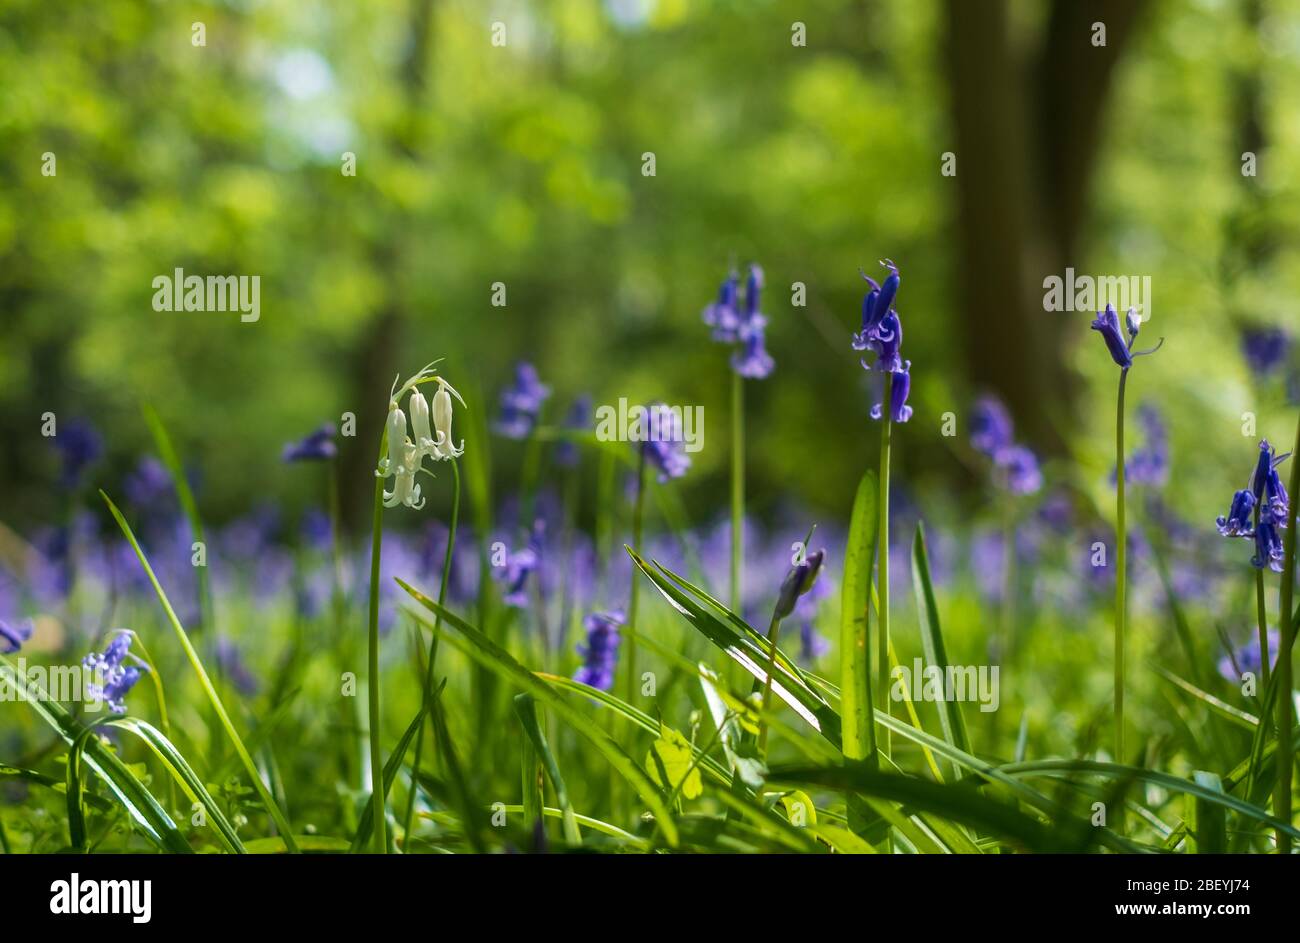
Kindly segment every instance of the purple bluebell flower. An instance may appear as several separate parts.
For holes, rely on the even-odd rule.
[[[1140,331],[1141,319],[1137,314],[1135,309],[1131,307],[1126,311],[1125,321],[1126,329],[1130,340],[1130,346],[1138,335]]]
[[[659,483],[682,477],[690,466],[691,460],[686,450],[679,410],[661,403],[652,403],[644,409],[639,421],[639,448],[645,459],[656,472]]]
[[[999,449],[994,456],[994,462],[1000,473],[1000,478],[1009,492],[1019,495],[1035,494],[1042,488],[1043,478],[1037,458],[1032,450],[1024,446],[1012,444]]]
[[[781,586],[774,612],[775,618],[785,618],[793,612],[797,599],[811,589],[825,559],[825,550],[818,550],[807,554],[804,558],[790,568]]]
[[[544,529],[544,521],[539,519],[535,523],[526,545],[518,550],[506,552],[504,566],[494,568],[493,574],[496,579],[504,584],[503,600],[507,605],[522,608],[529,606],[528,587],[528,578],[537,571],[541,561]]]
[[[583,394],[574,400],[564,421],[564,429],[573,432],[588,432],[592,424],[592,397],[588,394]],[[562,467],[573,467],[577,465],[580,457],[580,452],[577,442],[567,438],[559,441],[555,449],[555,462]]]
[[[804,620],[800,626],[800,660],[805,664],[811,665],[830,652],[830,643],[816,631],[811,621]]]
[[[607,691],[613,688],[620,638],[619,629],[624,623],[625,615],[620,609],[609,612],[593,612],[584,618],[584,628],[587,635],[585,644],[577,645],[577,651],[584,658],[584,663],[575,674],[575,680],[594,688]]]
[[[1276,467],[1289,456],[1277,457],[1267,440],[1260,440],[1260,451],[1252,481],[1252,490],[1255,500],[1260,506],[1261,516],[1269,518],[1276,527],[1287,527],[1289,499]]]
[[[897,267],[890,260],[886,259],[879,263],[891,272],[881,286],[863,272],[862,277],[872,287],[863,300],[861,331],[853,336],[852,345],[855,350],[866,350],[871,346],[879,327],[891,308],[900,283],[900,278]]]
[[[123,489],[130,503],[139,508],[147,508],[154,503],[170,496],[172,492],[172,482],[170,474],[163,463],[156,458],[148,456],[140,460],[136,467],[125,479]]]
[[[906,422],[911,418],[913,411],[906,403],[910,390],[910,361],[903,363],[900,370],[892,373],[892,380],[890,402],[891,420],[896,423]],[[877,403],[871,408],[870,415],[873,420],[880,420],[883,414],[882,403]]]
[[[1257,636],[1252,640],[1224,655],[1218,663],[1217,667],[1221,676],[1232,684],[1240,683],[1244,674],[1248,672],[1258,676],[1262,669],[1262,656],[1259,640]],[[1267,633],[1268,648],[1271,654],[1275,654],[1279,649],[1280,641],[1279,632],[1270,629]]]
[[[16,624],[0,619],[0,654],[12,654],[18,651],[24,642],[30,639],[33,631],[30,622]]]
[[[299,534],[304,545],[308,548],[320,552],[324,552],[332,547],[333,525],[329,515],[319,508],[311,508],[305,512],[299,527]]]
[[[60,456],[62,462],[61,483],[64,488],[71,489],[77,485],[84,470],[100,457],[103,449],[103,440],[97,430],[86,420],[79,418],[73,418],[66,422],[53,438],[53,444]]]
[[[733,343],[738,339],[738,333],[742,320],[738,305],[738,277],[733,270],[722,283],[717,301],[709,305],[703,311],[703,322],[712,328],[712,336],[715,341]]]
[[[1124,370],[1132,366],[1133,360],[1128,344],[1123,339],[1118,315],[1113,305],[1108,304],[1105,310],[1099,313],[1097,318],[1091,323],[1091,329],[1098,331],[1102,337],[1114,362]]]
[[[333,423],[326,422],[301,440],[286,444],[282,453],[282,461],[287,462],[310,461],[325,461],[335,458],[338,452],[337,446],[334,440],[336,429]]]
[[[1013,423],[1009,413],[1002,401],[995,396],[985,395],[978,398],[970,415],[970,444],[973,449],[991,458],[1000,450],[1012,444],[1013,434]]]
[[[510,439],[524,439],[530,435],[537,422],[543,404],[551,394],[550,388],[541,382],[536,369],[531,363],[521,361],[516,364],[514,385],[503,390],[500,395],[500,413],[494,427],[498,434]]]
[[[1126,463],[1126,481],[1136,484],[1161,487],[1168,481],[1169,462],[1167,434],[1158,409],[1150,404],[1143,404],[1138,410],[1138,419],[1145,432],[1145,442],[1142,448],[1135,450]]]
[[[1275,572],[1282,572],[1284,555],[1283,542],[1274,523],[1270,520],[1262,518],[1255,530],[1255,542],[1256,550],[1255,554],[1251,559],[1251,564],[1260,570],[1267,567]]]
[[[898,373],[906,369],[901,358],[902,329],[900,320],[896,312],[890,310],[874,328],[867,346],[878,355],[874,365],[868,364],[864,358],[861,362],[863,367],[881,372]]]
[[[1240,537],[1249,538],[1254,536],[1253,521],[1253,511],[1255,504],[1255,499],[1251,490],[1243,489],[1235,492],[1227,517],[1220,516],[1215,520],[1220,534],[1226,537]]]
[[[102,681],[89,682],[85,686],[86,693],[90,698],[103,701],[112,713],[126,713],[124,698],[141,676],[143,664],[130,655],[131,633],[125,630],[118,630],[103,653],[90,653],[83,660],[83,667],[94,672]],[[132,664],[127,664],[127,658],[132,658]]]
[[[741,329],[741,347],[732,354],[731,364],[736,373],[748,379],[763,379],[770,375],[774,367],[774,360],[764,347],[764,329],[762,324],[747,325]]]
[[[1281,367],[1286,361],[1289,355],[1291,340],[1289,333],[1281,328],[1251,328],[1242,332],[1242,353],[1251,371],[1260,377],[1266,377]]]

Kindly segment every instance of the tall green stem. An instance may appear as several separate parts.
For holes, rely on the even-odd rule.
[[[383,520],[383,479],[376,477],[373,509],[371,565],[370,570],[368,644],[368,725],[370,749],[371,793],[374,849],[377,854],[387,853],[385,802],[380,741],[379,616],[379,589]]]
[[[1275,681],[1277,688],[1277,746],[1276,751],[1277,773],[1274,797],[1274,815],[1289,825],[1292,821],[1292,774],[1294,762],[1294,739],[1292,735],[1294,720],[1292,653],[1295,637],[1293,612],[1296,551],[1297,503],[1300,499],[1300,426],[1298,423],[1295,449],[1291,460],[1290,493],[1284,542],[1284,562],[1280,598],[1280,638]],[[1279,854],[1291,854],[1291,837],[1278,829],[1276,841]]]
[[[630,703],[634,702],[637,683],[636,667],[637,653],[636,634],[640,629],[637,619],[639,581],[636,568],[633,566],[629,591],[629,600],[626,624],[630,627],[631,631],[626,639],[624,657],[626,665],[627,699]],[[633,544],[636,551],[641,552],[646,469],[645,452],[641,449],[638,461],[637,481],[633,517]]]
[[[1116,560],[1116,606],[1114,648],[1114,763],[1125,762],[1123,709],[1124,703],[1124,653],[1127,605],[1125,479],[1126,475],[1124,443],[1124,405],[1128,368],[1123,368],[1120,375],[1117,402],[1116,440],[1117,484],[1116,527],[1117,537]]]
[[[881,433],[878,514],[879,528],[877,543],[877,597],[879,614],[877,684],[879,710],[888,717],[890,713],[890,655],[889,576],[889,502],[892,413],[891,407],[892,387],[892,373],[886,372],[881,404]],[[889,757],[891,753],[891,735],[887,728],[880,733],[879,748],[883,756]]]
[[[774,614],[770,623],[768,635],[769,649],[769,659],[761,703],[761,715],[759,723],[758,750],[760,758],[766,757],[768,729],[767,719],[771,706],[772,679],[776,665],[777,645],[781,618]]]
[[[742,609],[743,537],[745,444],[744,415],[744,378],[732,370],[731,412],[732,426],[731,511],[730,605],[732,610],[743,618]]]
[[[461,485],[458,464],[453,457],[450,461],[453,472],[453,499],[451,516],[438,596],[439,607],[444,607],[458,525]],[[413,820],[415,798],[418,788],[425,724],[428,713],[427,709],[421,716],[416,738],[410,785],[405,813],[403,834],[404,848],[408,848]],[[441,615],[439,611],[436,615],[426,665],[423,703],[428,709],[435,679],[435,666],[438,649]]]

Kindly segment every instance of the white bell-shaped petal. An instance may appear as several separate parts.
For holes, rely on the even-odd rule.
[[[446,459],[458,457],[463,454],[463,439],[459,447],[453,443],[451,425],[452,427],[453,407],[451,397],[446,386],[441,384],[433,399],[433,418],[439,441],[440,457]]]
[[[399,473],[398,469],[403,465],[406,448],[410,444],[407,432],[407,422],[405,414],[394,400],[391,404],[386,424],[388,456],[380,460],[377,474],[380,478]]]
[[[416,389],[411,392],[409,403],[410,418],[415,445],[420,456],[427,455],[435,461],[441,458],[440,448],[441,434],[435,436],[431,430],[429,404],[423,393]]]

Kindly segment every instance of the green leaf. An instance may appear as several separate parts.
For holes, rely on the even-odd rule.
[[[847,760],[870,760],[874,765],[876,754],[875,729],[872,716],[871,661],[869,590],[877,529],[877,489],[875,473],[868,471],[860,481],[853,505],[845,553],[841,600],[840,664],[841,668],[841,708],[843,751]]]
[[[383,797],[385,801],[401,767],[410,744],[429,710],[429,704],[423,705],[409,724],[395,748],[390,754],[382,770],[383,788]],[[350,854],[359,853],[368,843],[374,827],[374,805],[368,797],[360,817],[356,833],[351,844],[347,849]],[[438,697],[446,683],[445,679],[433,695],[434,700]]]
[[[697,798],[703,793],[703,784],[690,742],[678,730],[662,725],[659,738],[651,745],[646,758],[646,766],[652,780],[668,792],[680,790],[681,795],[688,800]]]
[[[531,695],[525,693],[515,697],[515,708],[521,724],[541,760],[554,789],[560,807],[563,811],[562,824],[566,842],[576,847],[583,844],[576,817],[557,761],[544,733],[541,728],[537,714],[535,700]]]
[[[1220,805],[1212,803],[1200,797],[1192,797],[1191,815],[1189,819],[1189,834],[1192,839],[1192,846],[1189,850],[1204,854],[1219,854],[1226,853],[1228,849],[1225,809]],[[1199,785],[1214,792],[1223,793],[1222,783],[1218,775],[1207,771],[1194,771],[1193,780]]]

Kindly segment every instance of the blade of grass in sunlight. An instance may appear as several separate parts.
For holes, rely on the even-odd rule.
[[[563,812],[563,828],[566,842],[574,846],[581,846],[582,839],[564,780],[555,757],[538,720],[535,700],[530,694],[520,694],[515,699],[516,712],[522,726],[543,764],[555,792],[557,801]]]
[[[918,522],[912,546],[912,573],[924,655],[928,665],[938,668],[946,677],[949,663],[941,628],[938,607],[931,581],[927,547],[923,524]],[[970,741],[960,702],[956,700],[940,699],[936,705],[944,738],[950,745],[970,753]],[[955,774],[960,777],[960,767],[954,765]]]
[[[842,577],[840,646],[841,706],[843,752],[847,761],[876,761],[875,725],[872,720],[872,694],[869,589],[877,528],[876,511],[877,489],[874,472],[867,471],[860,480],[852,509]]]
[[[548,705],[568,724],[587,739],[621,776],[630,783],[653,813],[657,822],[662,820],[662,830],[668,845],[676,845],[678,833],[671,812],[663,802],[658,789],[641,768],[609,735],[552,690],[550,686],[522,666],[507,652],[495,644],[480,631],[398,578],[397,583],[417,602],[443,619],[475,645],[468,650],[472,658],[489,667]],[[429,624],[417,613],[424,623]]]
[[[416,735],[429,711],[429,703],[424,703],[404,732],[385,764],[382,775],[383,783],[383,796],[385,800],[401,767],[411,742]],[[349,853],[358,853],[364,848],[373,833],[375,803],[367,801],[359,819],[357,831],[348,849]],[[442,690],[441,684],[432,696],[436,698]],[[404,842],[409,841],[409,836],[404,836]]]
[[[222,726],[249,775],[256,790],[290,850],[296,851],[290,826],[283,812],[273,798],[237,732],[199,657],[137,540],[122,514],[106,493],[101,490],[100,494],[136,555],[160,602],[177,638]]]

